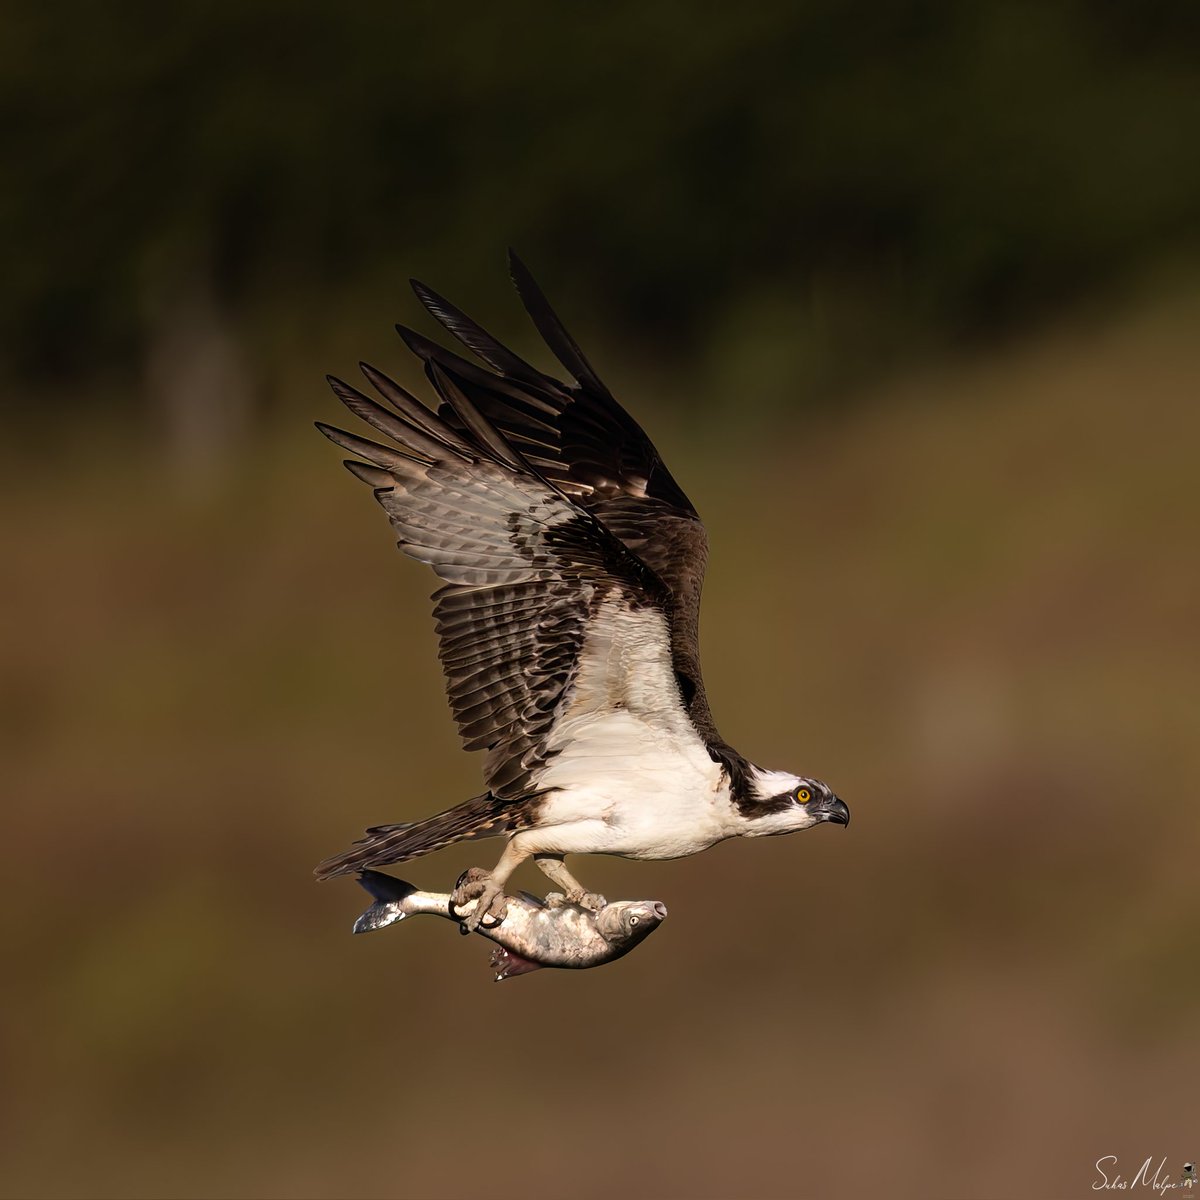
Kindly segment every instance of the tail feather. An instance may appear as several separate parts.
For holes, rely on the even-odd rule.
[[[369,828],[366,835],[345,852],[321,862],[313,872],[320,880],[369,868],[407,861],[436,851],[459,841],[503,835],[509,831],[508,803],[486,792],[444,812],[418,822],[383,825]]]

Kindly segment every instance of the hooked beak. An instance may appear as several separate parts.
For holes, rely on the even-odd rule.
[[[818,822],[832,822],[847,826],[850,822],[850,812],[847,805],[837,796],[832,794],[827,798],[820,798],[814,801],[809,807],[809,811],[814,814]]]

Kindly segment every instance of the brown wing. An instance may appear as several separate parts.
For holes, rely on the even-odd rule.
[[[551,308],[525,266],[510,252],[511,273],[525,307],[552,351],[575,380],[573,387],[547,376],[495,340],[488,332],[428,287],[413,281],[415,292],[432,315],[491,369],[485,369],[448,351],[407,328],[397,327],[410,348],[426,362],[427,373],[437,371],[452,379],[480,412],[541,476],[598,519],[664,582],[670,593],[668,611],[672,640],[672,655],[681,692],[695,727],[721,758],[731,755],[716,731],[707,702],[700,671],[698,629],[700,598],[707,558],[707,536],[696,510],[669,472],[649,437],[608,391]],[[463,428],[451,404],[443,403],[438,415],[460,433]]]
[[[430,375],[454,417],[454,429],[391,380],[367,366],[363,371],[396,410],[394,414],[338,379],[329,383],[348,408],[396,444],[389,447],[318,423],[326,436],[358,457],[345,465],[370,486],[388,515],[405,553],[430,565],[447,584],[435,594],[440,650],[451,705],[466,747],[488,751],[483,773],[494,796],[514,800],[530,793],[547,756],[546,741],[571,689],[590,614],[616,594],[630,607],[665,606],[669,595],[658,577],[594,516],[540,477],[435,364]]]

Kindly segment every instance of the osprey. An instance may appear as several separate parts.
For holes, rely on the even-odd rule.
[[[601,908],[604,898],[587,892],[563,865],[566,854],[609,854],[638,859],[670,859],[698,853],[727,838],[784,834],[828,822],[849,824],[849,808],[819,779],[756,767],[721,738],[712,719],[700,672],[697,616],[708,548],[705,528],[646,434],[609,393],[522,263],[510,252],[512,280],[535,326],[574,382],[566,385],[525,362],[434,291],[413,280],[415,293],[431,315],[484,364],[467,360],[401,325],[396,330],[420,360],[440,401],[435,412],[366,363],[360,369],[391,410],[335,377],[328,382],[347,408],[391,441],[385,445],[318,422],[320,432],[356,457],[344,465],[373,489],[407,555],[430,565],[445,584],[432,597],[449,700],[466,748],[485,751],[486,792],[422,821],[373,827],[350,850],[317,866],[318,878],[410,860],[464,839],[505,836],[507,844],[492,872],[474,868],[459,881],[455,903],[476,902],[471,924],[505,913],[504,887],[515,868],[530,856],[571,902]]]

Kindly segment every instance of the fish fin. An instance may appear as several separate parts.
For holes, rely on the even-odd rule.
[[[384,928],[401,920],[407,915],[397,907],[397,903],[419,889],[413,885],[381,872],[366,870],[360,872],[358,882],[376,901],[354,922],[353,933],[359,934]]]
[[[359,872],[357,881],[376,901],[385,902],[400,901],[418,890],[416,886],[388,874],[374,870],[364,869]]]
[[[543,899],[527,891],[523,890],[517,893],[517,897],[538,908],[545,908],[546,906]]]
[[[489,964],[496,972],[493,982],[501,982],[507,979],[542,969],[543,964],[535,962],[502,947],[497,947],[490,956]]]
[[[403,920],[407,914],[391,903],[376,902],[360,915],[354,923],[352,933],[357,934],[378,930]]]

